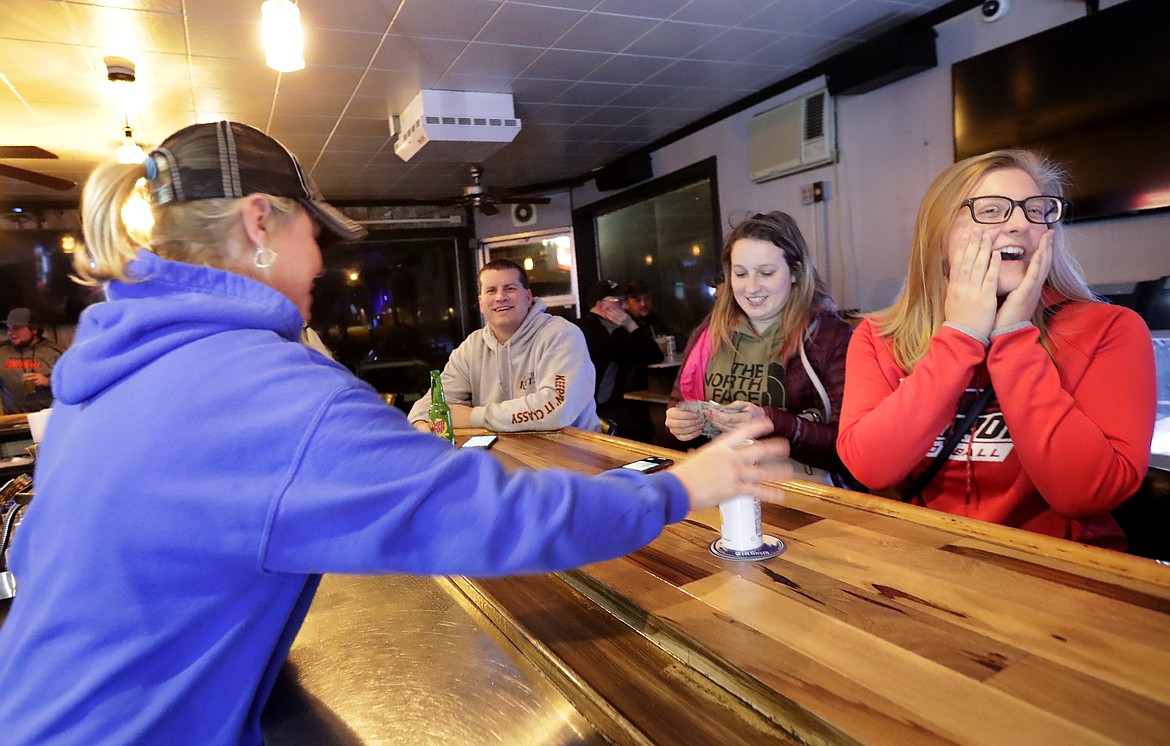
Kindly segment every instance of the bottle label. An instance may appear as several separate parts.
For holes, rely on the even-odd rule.
[[[450,438],[451,434],[448,428],[446,420],[442,418],[437,418],[430,421],[430,428],[433,433],[444,438]]]

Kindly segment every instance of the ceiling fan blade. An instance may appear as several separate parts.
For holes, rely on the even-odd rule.
[[[34,146],[0,146],[0,158],[15,159],[58,159],[57,155],[40,147]]]
[[[486,216],[491,216],[499,213],[499,209],[492,202],[484,202],[478,206],[479,211]]]
[[[511,196],[502,198],[495,198],[494,201],[500,204],[531,204],[542,205],[551,203],[551,198],[547,197],[525,196]]]
[[[76,183],[71,181],[7,165],[0,164],[0,176],[5,176],[55,190],[66,191],[75,187]]]

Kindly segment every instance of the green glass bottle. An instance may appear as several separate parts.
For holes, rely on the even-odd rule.
[[[455,442],[451,420],[450,408],[446,402],[442,386],[439,370],[431,370],[430,375],[431,404],[429,410],[430,430],[453,445]]]

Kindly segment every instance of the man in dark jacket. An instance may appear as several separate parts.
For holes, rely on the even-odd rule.
[[[589,310],[578,323],[584,334],[590,357],[597,372],[595,396],[599,416],[613,423],[616,435],[645,442],[653,442],[654,428],[645,402],[627,401],[624,395],[631,391],[644,390],[647,386],[644,366],[663,361],[663,353],[655,341],[652,327],[638,325],[626,310],[623,296],[616,281],[600,280],[591,287],[584,299]]]

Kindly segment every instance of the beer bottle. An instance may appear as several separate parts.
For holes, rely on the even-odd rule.
[[[452,427],[450,410],[443,391],[439,370],[431,370],[430,375],[431,404],[429,410],[429,419],[431,431],[443,438],[453,445],[455,441]]]

